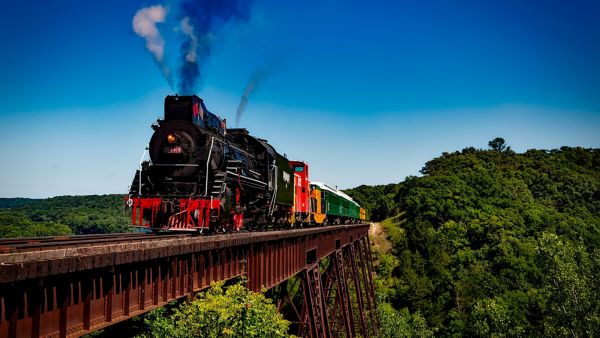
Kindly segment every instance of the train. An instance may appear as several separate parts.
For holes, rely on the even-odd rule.
[[[155,232],[164,231],[189,231],[201,233],[215,233],[245,230],[349,224],[368,221],[367,212],[348,195],[323,183],[310,181],[308,162],[289,160],[264,139],[252,136],[246,128],[227,128],[226,121],[207,109],[203,100],[195,95],[186,96],[166,95],[164,102],[164,116],[151,125],[153,133],[131,184],[126,202],[131,211],[132,226],[147,228]]]

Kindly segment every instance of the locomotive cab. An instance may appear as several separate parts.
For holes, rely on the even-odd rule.
[[[214,130],[223,135],[225,134],[226,126],[226,121],[221,119],[216,115],[207,110],[202,99],[195,95],[187,96],[170,95],[165,97],[164,106],[164,121],[179,120],[187,121],[204,128],[209,128]]]

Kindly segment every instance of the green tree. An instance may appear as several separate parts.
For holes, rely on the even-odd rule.
[[[499,152],[503,152],[506,148],[506,144],[504,139],[500,137],[498,137],[488,142],[488,146],[494,151]]]
[[[353,198],[362,207],[366,209],[371,220],[376,221],[380,221],[386,218],[393,216],[397,213],[397,209],[393,199],[397,192],[398,188],[398,184],[390,184],[386,185],[370,186],[362,185],[353,189],[344,190],[344,192]]]
[[[379,336],[389,338],[434,337],[435,330],[428,327],[427,323],[420,313],[416,313],[410,314],[406,308],[400,311],[393,309],[389,303],[382,303],[377,310],[379,318]]]
[[[473,337],[519,337],[524,335],[524,328],[514,322],[513,317],[509,312],[508,307],[502,299],[482,299],[476,302],[470,314],[470,332]]]
[[[142,337],[171,337],[175,338],[196,337],[288,337],[287,333],[289,324],[278,312],[274,304],[262,294],[250,291],[240,284],[231,285],[225,289],[222,282],[212,283],[210,290],[194,299],[182,304],[169,313],[163,308],[153,310],[144,321],[148,327],[147,333]]]
[[[545,333],[551,336],[592,337],[600,335],[600,282],[598,281],[600,269],[599,255],[597,251],[590,257],[584,246],[580,244],[573,244],[568,241],[563,241],[556,234],[544,233],[538,242],[537,251],[539,262],[545,273],[543,277],[544,284],[543,291],[546,296],[544,326]]]

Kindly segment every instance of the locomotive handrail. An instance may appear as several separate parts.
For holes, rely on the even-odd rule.
[[[250,157],[255,158],[255,156],[253,154],[249,153],[246,151],[235,146],[228,142],[218,139],[216,140],[222,143],[243,153]]]
[[[166,166],[164,167],[172,166],[189,167],[199,167],[199,165],[197,164],[153,164],[153,166]]]
[[[271,204],[269,207],[269,216],[272,216],[274,211],[274,205],[276,200],[277,192],[278,174],[277,176],[278,170],[278,168],[274,162],[273,166],[274,176],[274,187],[273,194],[271,202]]]
[[[256,182],[262,185],[267,185],[267,183],[261,181],[245,176],[243,176],[238,173],[233,172],[229,171],[227,171],[227,173],[241,177],[239,178],[241,179],[248,180]]]
[[[149,149],[150,148],[146,147],[140,159],[139,166],[139,172],[138,183],[139,181],[138,188],[138,196],[141,196],[142,184],[142,164],[147,153]]]
[[[207,158],[206,162],[205,181],[205,196],[208,196],[208,180],[209,168],[210,158],[212,154],[212,151],[214,143],[214,137],[212,137],[211,140],[211,144]]]

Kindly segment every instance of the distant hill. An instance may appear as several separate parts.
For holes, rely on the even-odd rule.
[[[17,207],[20,206],[27,205],[39,201],[39,199],[21,198],[0,198],[0,209]]]
[[[393,216],[397,213],[397,207],[395,204],[394,199],[400,186],[400,183],[394,184],[370,186],[364,185],[355,188],[343,190],[344,192],[350,196],[360,205],[367,210],[370,220],[375,221],[380,221]]]
[[[38,199],[10,198],[0,199],[0,237],[21,237],[55,235],[72,234],[89,234],[123,232],[129,231],[130,217],[128,211],[124,208],[123,195],[91,195],[89,196],[62,196],[45,199]]]

